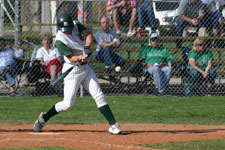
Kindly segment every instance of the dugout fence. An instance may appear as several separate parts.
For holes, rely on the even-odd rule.
[[[107,1],[103,0],[91,0],[87,1],[69,0],[61,1],[63,0],[16,0],[12,1],[6,0],[0,0],[1,5],[0,10],[0,35],[7,39],[11,43],[23,49],[24,53],[23,62],[30,62],[35,49],[42,46],[40,38],[43,33],[50,32],[54,38],[57,30],[56,25],[56,17],[59,12],[66,11],[72,15],[73,19],[78,19],[88,27],[92,31],[94,35],[101,29],[99,22],[100,17],[104,15],[111,17],[110,24],[111,28],[115,29],[113,18],[113,11],[106,11]],[[199,29],[190,25],[186,25],[182,36],[176,36],[176,29],[177,25],[174,19],[178,16],[177,11],[180,1],[178,0],[155,0],[152,4],[156,18],[159,24],[157,31],[160,35],[160,42],[169,52],[173,56],[172,67],[172,72],[169,83],[162,96],[190,96],[194,95],[201,96],[205,96],[206,92],[207,82],[199,78],[192,79],[183,74],[186,67],[186,63],[183,57],[183,53],[184,49],[192,49],[194,40],[200,36],[207,40],[208,45],[207,49],[211,51],[213,55],[213,67],[216,72],[215,84],[212,85],[211,95],[224,95],[225,91],[224,87],[225,81],[225,51],[223,22],[221,25],[221,33],[217,35],[212,34],[212,24],[205,25],[205,28]],[[141,37],[139,34],[138,12],[135,18],[134,28],[135,34],[132,36],[127,36],[129,23],[129,19],[125,20],[126,24],[121,25],[122,34],[120,36],[121,43],[120,47],[116,48],[116,53],[120,55],[126,62],[125,66],[121,72],[117,73],[110,73],[106,72],[104,62],[97,61],[95,52],[97,45],[95,40],[92,49],[94,52],[92,58],[89,63],[95,71],[105,95],[128,95],[132,94],[136,95],[157,96],[159,95],[156,89],[154,80],[152,76],[143,72],[137,71],[137,59],[142,47],[149,44],[149,35],[152,30],[145,13],[144,17],[147,22],[145,25],[145,31]],[[41,78],[35,83],[29,83],[27,78],[28,70],[23,72],[18,86],[24,95],[57,95],[57,91],[51,87],[48,80]],[[8,90],[2,84],[0,91],[1,95],[8,95]],[[89,95],[82,87],[79,92],[81,96]],[[183,39],[182,47],[177,47],[176,42],[179,39]],[[136,1],[137,5],[137,10],[142,2]],[[197,89],[192,87],[197,85]],[[223,14],[223,8],[220,13]],[[6,84],[6,81],[2,81]]]

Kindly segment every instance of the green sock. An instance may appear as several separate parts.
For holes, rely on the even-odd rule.
[[[110,125],[112,125],[116,123],[116,121],[114,117],[108,104],[106,105],[105,105],[99,108],[100,111],[104,116]]]
[[[46,122],[52,117],[58,113],[55,108],[55,104],[44,116],[43,114],[43,118]]]

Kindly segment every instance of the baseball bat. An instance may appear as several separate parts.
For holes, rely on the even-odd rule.
[[[70,67],[67,71],[66,71],[59,76],[49,85],[54,86],[55,86],[62,82],[65,77],[70,73],[75,66]],[[88,55],[88,57],[93,53],[91,52],[90,52],[86,55]]]
[[[62,81],[71,71],[74,67],[73,65],[71,68],[70,68],[59,76],[51,83],[51,86],[55,86],[62,82]]]

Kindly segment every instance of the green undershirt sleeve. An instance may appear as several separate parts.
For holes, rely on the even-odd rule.
[[[65,45],[65,44],[58,40],[55,42],[55,45],[61,54],[67,56],[72,54],[72,49],[71,49]]]

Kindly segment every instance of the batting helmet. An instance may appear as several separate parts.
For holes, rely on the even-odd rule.
[[[62,31],[63,32],[65,32],[72,31],[74,26],[72,18],[68,13],[63,12],[61,13],[57,16],[57,25],[58,29]]]

